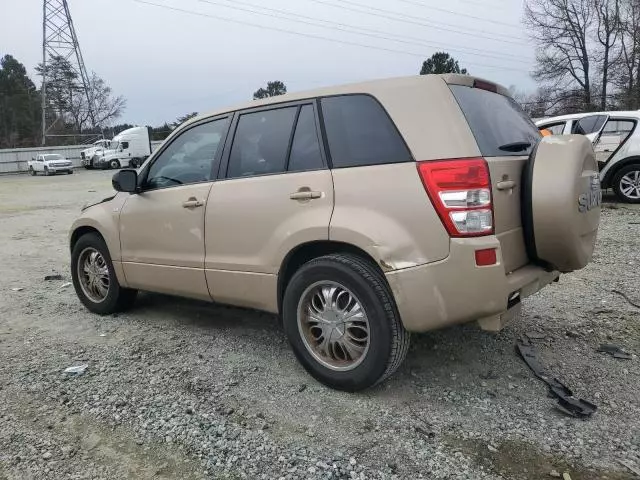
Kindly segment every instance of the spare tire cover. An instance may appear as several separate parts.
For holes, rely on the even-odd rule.
[[[596,159],[591,143],[586,137],[579,135],[545,136],[538,144],[532,153],[524,170],[522,186],[523,225],[528,254],[530,259],[550,269],[566,272],[577,270],[586,266],[591,259],[599,226],[602,195]]]

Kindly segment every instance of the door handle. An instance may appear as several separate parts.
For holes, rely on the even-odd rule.
[[[295,200],[306,200],[317,199],[322,197],[322,192],[316,191],[305,190],[301,190],[290,194],[290,199]]]
[[[182,204],[183,208],[188,208],[188,209],[200,207],[204,205],[204,202],[198,200],[194,197],[190,197],[188,200],[183,202]]]
[[[511,180],[505,180],[497,183],[496,188],[499,190],[512,190],[516,185],[515,181]]]

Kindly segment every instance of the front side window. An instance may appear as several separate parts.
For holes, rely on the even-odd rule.
[[[322,98],[321,103],[324,122],[333,168],[339,168],[393,163],[406,162],[413,160],[410,153],[392,121],[379,103],[373,97],[366,95],[347,95]]]
[[[286,107],[273,110],[268,110],[240,115],[237,126],[229,159],[227,178],[235,178],[268,174],[281,173],[285,171],[287,154],[297,107]]]
[[[219,150],[222,146],[229,122],[229,118],[225,118],[201,124],[191,128],[178,135],[165,150],[160,153],[151,166],[144,185],[145,189],[153,189],[193,183],[211,181],[214,177],[214,162],[218,158]]]
[[[312,105],[304,105],[301,108],[296,127],[290,154],[288,167],[288,171],[304,171],[322,169],[323,164],[319,140],[316,127],[314,111]]]
[[[575,134],[587,135],[593,133],[599,132],[602,127],[608,118],[606,115],[592,115],[574,121],[572,128],[572,133]]]
[[[128,141],[124,141],[120,143],[121,148],[124,150],[129,148],[129,143]]]

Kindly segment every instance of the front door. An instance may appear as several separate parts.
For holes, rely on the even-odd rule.
[[[266,108],[240,113],[235,120],[233,142],[229,149],[225,178],[213,184],[205,217],[206,245],[205,271],[212,296],[216,301],[271,311],[277,310],[277,275],[283,258],[296,246],[308,242],[328,239],[328,230],[333,207],[333,184],[331,172],[327,169],[319,139],[314,103],[302,102],[291,105]]]
[[[192,126],[180,133],[157,155],[141,175],[141,192],[130,196],[122,208],[120,216],[120,236],[123,268],[128,285],[133,288],[210,300],[204,273],[204,219],[206,206],[229,123],[228,118],[220,118]]]

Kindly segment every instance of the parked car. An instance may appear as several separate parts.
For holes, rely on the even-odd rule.
[[[587,138],[579,135],[545,138],[503,87],[466,75],[430,75],[368,82],[276,97],[200,116],[178,127],[139,170],[123,169],[112,177],[116,195],[85,209],[70,230],[71,271],[77,296],[90,311],[103,315],[130,308],[139,290],[171,294],[278,313],[297,359],[316,379],[334,388],[353,391],[372,386],[390,376],[401,364],[409,347],[409,332],[423,332],[476,319],[484,329],[498,330],[519,312],[521,300],[568,272],[584,267],[590,261],[599,223],[601,195],[593,149]]]
[[[91,160],[93,168],[114,169],[125,167],[137,168],[148,158],[151,153],[151,147],[149,131],[148,127],[134,127],[123,131],[116,135],[110,143],[108,149],[98,152]]]
[[[111,143],[111,140],[105,139],[101,139],[94,142],[92,146],[80,152],[81,158],[81,165],[87,169],[93,169],[93,157],[100,154],[104,152],[104,150],[108,149]]]
[[[35,176],[38,172],[42,172],[45,175],[52,175],[61,172],[65,172],[69,174],[73,174],[73,163],[60,154],[40,154],[28,162],[28,169],[31,175]]]
[[[640,111],[619,111],[615,112],[589,113],[560,116],[539,120],[536,124],[541,130],[545,129],[555,135],[584,134],[592,141],[600,170],[600,176],[602,188],[612,188],[621,201],[631,203],[640,203],[640,129],[636,128],[640,119]]]

